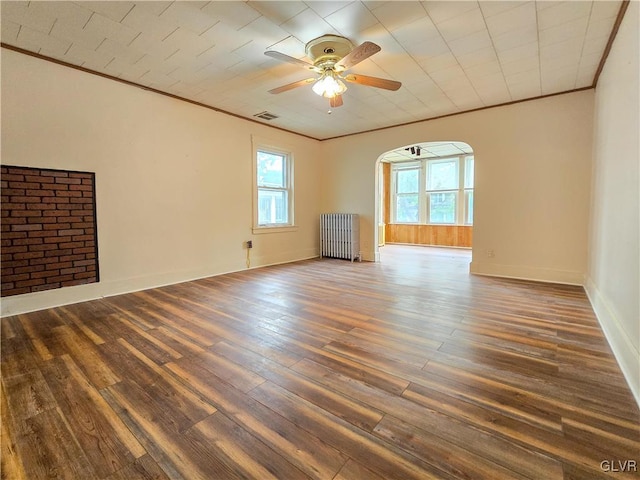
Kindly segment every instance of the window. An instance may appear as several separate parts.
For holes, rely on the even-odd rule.
[[[419,223],[419,190],[420,171],[419,167],[414,167],[405,169],[397,169],[395,173],[396,177],[396,191],[395,202],[396,222],[401,223]]]
[[[289,227],[293,225],[293,183],[292,179],[293,167],[292,154],[275,148],[258,146],[255,150],[254,179],[255,177],[254,220],[254,230],[263,229]]]
[[[471,225],[473,221],[473,194],[474,172],[474,156],[466,156],[431,159],[424,159],[419,162],[397,163],[392,164],[393,180],[393,223],[419,223],[430,224]]]

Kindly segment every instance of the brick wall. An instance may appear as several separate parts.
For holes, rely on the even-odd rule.
[[[1,166],[0,170],[1,192],[1,296],[9,296],[95,282],[99,281],[95,203],[95,173],[65,171],[9,166]]]

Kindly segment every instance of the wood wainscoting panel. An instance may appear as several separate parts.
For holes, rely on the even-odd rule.
[[[417,225],[395,224],[386,224],[385,239],[387,243],[392,243],[422,245],[448,246],[472,248],[473,226],[445,225]]]

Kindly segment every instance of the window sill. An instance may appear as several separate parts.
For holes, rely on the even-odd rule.
[[[285,226],[261,226],[252,228],[252,233],[255,234],[284,233],[298,231],[299,227],[294,225],[289,225]]]

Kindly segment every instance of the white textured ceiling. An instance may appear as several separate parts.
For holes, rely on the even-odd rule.
[[[591,86],[620,8],[621,1],[571,1],[247,1],[149,1],[25,2],[1,1],[1,35],[2,43],[198,102],[247,118],[265,110],[279,117],[264,123],[322,139]],[[343,35],[357,45],[367,40],[379,44],[383,50],[357,65],[349,72],[398,80],[404,85],[396,92],[350,84],[342,106],[328,114],[328,101],[314,94],[309,85],[273,96],[267,90],[311,76],[308,72],[293,64],[279,62],[263,54],[268,48],[303,59],[306,42],[325,34]]]

